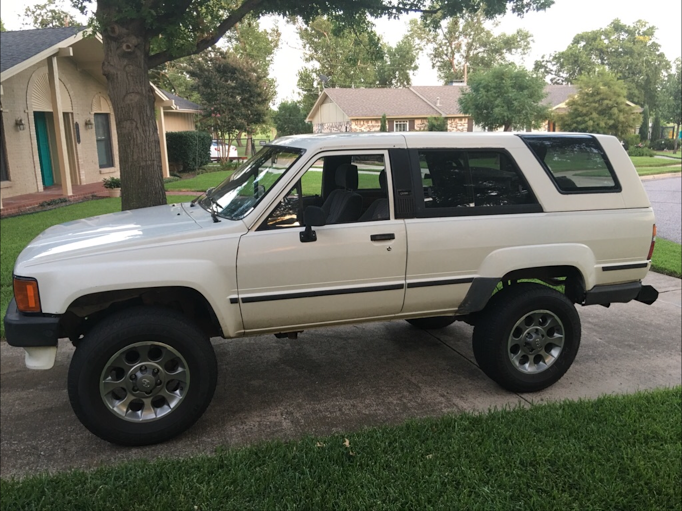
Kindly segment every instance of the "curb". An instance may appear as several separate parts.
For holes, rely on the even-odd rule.
[[[674,177],[678,177],[682,176],[682,172],[675,172],[673,173],[657,174],[644,176],[640,176],[641,181],[642,180],[648,180],[661,179]]]

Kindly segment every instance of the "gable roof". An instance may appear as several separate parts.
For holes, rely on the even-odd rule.
[[[200,105],[162,89],[159,89],[168,99],[174,101],[175,105],[178,110],[188,110],[200,112],[204,109]]]
[[[361,88],[355,89],[339,88],[324,89],[324,93],[350,117],[381,117],[384,113],[388,116],[416,116],[423,115],[434,116],[441,115],[434,106],[425,101],[408,88]]]
[[[462,93],[466,89],[466,85],[447,85],[445,86],[415,86],[407,88],[373,88],[367,89],[333,88],[325,89],[307,116],[307,120],[311,122],[315,112],[328,98],[335,103],[350,118],[379,118],[385,113],[387,117],[448,116],[462,116],[458,101]],[[542,104],[555,108],[563,104],[566,100],[578,91],[573,85],[545,85],[545,91],[547,95]]]
[[[84,29],[78,26],[68,27],[37,29],[17,31],[0,32],[0,70],[2,73],[63,42],[68,39],[77,37]]]
[[[546,85],[544,89],[547,95],[542,103],[547,106],[554,108],[562,104],[578,92],[576,87],[572,85],[556,85],[552,84],[550,85]]]

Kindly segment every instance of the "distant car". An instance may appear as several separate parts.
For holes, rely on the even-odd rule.
[[[222,159],[227,159],[231,161],[238,158],[238,152],[236,146],[233,145],[227,146],[227,144],[221,145],[218,140],[213,140],[211,147],[211,161],[219,161]]]

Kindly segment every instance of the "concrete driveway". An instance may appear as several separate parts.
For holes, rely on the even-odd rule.
[[[120,448],[100,440],[83,428],[71,411],[66,390],[67,367],[73,351],[69,344],[61,344],[55,369],[43,372],[29,371],[23,367],[23,350],[1,345],[1,477],[78,468],[89,469],[126,460],[184,456],[213,452],[217,446],[237,446],[267,439],[293,439],[308,435],[321,435],[395,423],[414,418],[564,399],[592,398],[605,394],[633,392],[642,389],[681,385],[681,289],[680,280],[651,273],[646,281],[659,289],[661,296],[653,306],[636,303],[579,308],[583,326],[582,346],[575,362],[565,377],[551,388],[536,394],[512,394],[501,389],[478,370],[470,346],[471,327],[460,322],[440,331],[422,332],[401,321],[307,331],[297,340],[277,340],[273,335],[236,340],[216,340],[214,344],[219,360],[219,384],[212,403],[203,418],[188,432],[165,444],[141,448]]]

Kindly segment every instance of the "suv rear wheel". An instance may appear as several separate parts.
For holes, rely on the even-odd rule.
[[[208,339],[193,323],[173,311],[157,308],[141,307],[121,311],[110,316],[95,326],[79,344],[69,367],[68,392],[72,408],[83,425],[102,439],[119,445],[146,445],[164,441],[178,435],[196,422],[209,405],[215,389],[217,376],[217,364],[213,349]]]
[[[473,349],[476,360],[484,373],[505,389],[515,392],[534,392],[549,387],[561,378],[571,366],[578,351],[581,333],[580,318],[572,302],[561,293],[543,285],[532,283],[519,283],[504,289],[495,294],[477,319],[473,335]]]

